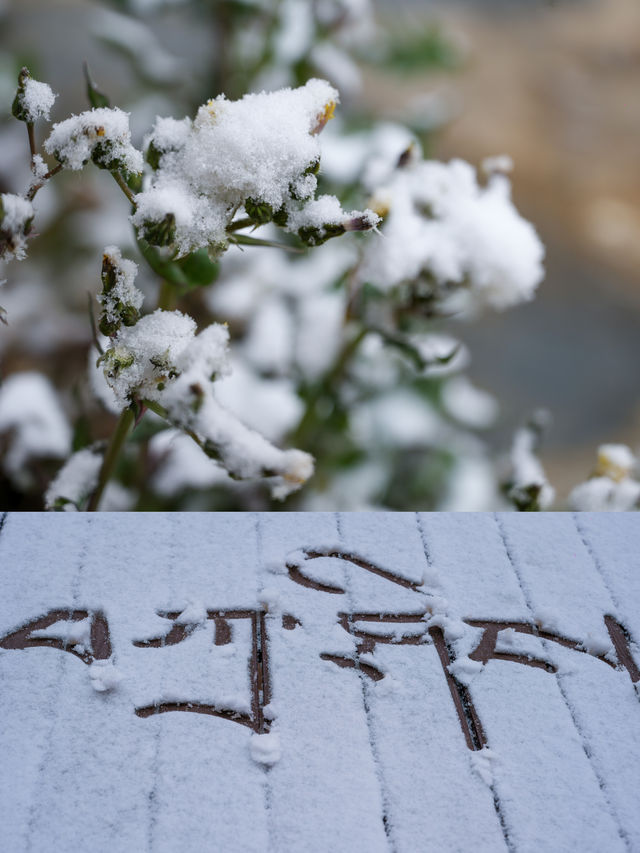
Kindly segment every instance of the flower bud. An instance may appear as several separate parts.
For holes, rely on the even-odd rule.
[[[318,246],[324,243],[331,238],[344,234],[346,230],[344,224],[334,224],[328,223],[320,226],[304,226],[298,230],[298,235],[302,242],[309,246]]]
[[[274,214],[273,207],[269,204],[265,202],[260,202],[250,198],[245,201],[244,207],[247,214],[252,220],[259,224],[265,224],[273,220]]]
[[[323,110],[316,118],[316,122],[311,131],[312,136],[320,133],[327,124],[329,120],[333,118],[336,106],[336,100],[330,100],[325,105]]]
[[[12,106],[12,114],[16,119],[32,124],[39,118],[49,119],[50,110],[55,100],[56,96],[47,84],[34,80],[25,66],[20,72],[18,80],[18,88]]]
[[[172,213],[167,213],[163,219],[158,221],[152,220],[144,220],[142,227],[142,235],[149,244],[156,246],[166,246],[171,244],[175,238],[175,215]]]

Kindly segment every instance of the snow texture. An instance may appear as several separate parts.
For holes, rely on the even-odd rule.
[[[26,238],[30,229],[30,224],[35,214],[33,206],[31,202],[15,194],[4,193],[0,195],[0,259],[4,260],[17,259],[23,259],[25,255]]]
[[[289,219],[288,230],[342,224],[347,229],[365,230],[376,225],[378,218],[372,211],[345,213],[335,197],[325,196],[312,201],[318,182],[314,172],[321,157],[317,135],[331,117],[339,97],[337,91],[324,80],[312,79],[300,88],[250,94],[237,101],[229,101],[222,95],[200,107],[194,121],[159,118],[148,140],[149,149],[157,160],[156,169],[149,185],[137,197],[132,223],[153,242],[158,228],[170,222],[171,238],[181,256],[205,246],[215,253],[223,251],[228,245],[227,229],[237,211],[248,202],[270,207],[272,212],[284,211]]]
[[[73,170],[80,170],[92,159],[101,167],[113,170],[123,169],[131,173],[141,173],[143,164],[142,154],[132,146],[129,125],[129,115],[117,108],[102,107],[86,111],[55,124],[44,144],[45,151],[52,155],[67,168]]]
[[[88,849],[101,853],[135,850],[316,851],[526,851],[631,851],[640,849],[640,705],[633,667],[640,663],[640,522],[637,514],[567,514],[205,513],[82,516],[15,513],[0,519],[0,633],[0,816],[4,848],[11,851]],[[474,653],[488,623],[502,624],[495,655],[482,664]],[[466,690],[466,708],[474,708],[485,740],[468,744],[469,716],[458,714],[452,696]],[[607,624],[625,627],[613,649]]]
[[[137,263],[123,258],[119,249],[114,246],[109,246],[104,249],[103,257],[113,271],[115,281],[110,289],[101,293],[97,299],[102,304],[104,318],[111,322],[119,321],[122,306],[130,306],[139,310],[144,300],[143,294],[136,288],[134,284],[138,269]]]
[[[542,262],[544,249],[533,227],[520,217],[512,203],[510,182],[503,174],[493,174],[485,187],[478,185],[474,168],[459,159],[447,164],[413,159],[409,148],[409,163],[394,172],[388,183],[376,186],[371,207],[387,219],[381,229],[386,239],[368,242],[359,278],[386,291],[424,275],[431,276],[438,286],[455,285],[466,288],[472,304],[501,310],[531,299],[543,276]]]
[[[53,388],[48,379],[39,373],[29,371],[14,374],[5,379],[0,387],[0,434],[7,436],[8,446],[3,458],[3,469],[19,485],[25,486],[27,476],[26,467],[30,460],[49,457],[62,458],[67,456],[71,443],[71,429]]]
[[[18,95],[20,101],[20,105],[25,113],[25,120],[32,123],[41,118],[49,121],[51,109],[57,96],[53,92],[48,84],[37,81],[30,77],[25,80],[24,87],[24,92]]]
[[[57,508],[72,511],[80,508],[81,502],[93,492],[97,485],[99,472],[103,461],[103,454],[90,448],[85,448],[78,451],[71,456],[57,474],[50,484],[45,494],[45,505],[47,509]]]

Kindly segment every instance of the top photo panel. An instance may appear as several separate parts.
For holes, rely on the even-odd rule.
[[[628,511],[640,508],[640,250],[640,7],[636,0],[17,0],[0,0],[0,511]]]

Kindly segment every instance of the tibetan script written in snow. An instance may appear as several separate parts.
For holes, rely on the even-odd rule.
[[[250,691],[250,708],[241,711],[188,696],[170,701],[159,700],[134,708],[137,717],[146,718],[169,712],[189,712],[214,716],[241,724],[258,733],[269,732],[272,715],[268,709],[272,696],[269,660],[269,632],[276,630],[304,630],[304,624],[293,613],[284,613],[278,619],[261,609],[208,609],[195,621],[187,621],[181,611],[157,611],[159,616],[170,623],[160,636],[134,640],[133,645],[143,653],[183,643],[204,622],[213,622],[213,641],[216,646],[226,646],[234,642],[234,625],[249,625],[251,639],[248,659],[245,663]],[[468,749],[478,750],[487,745],[486,735],[469,690],[455,675],[455,654],[443,628],[430,622],[425,612],[355,612],[337,611],[337,623],[354,640],[355,650],[352,654],[321,653],[321,658],[342,668],[354,670],[361,678],[379,682],[386,676],[370,657],[379,643],[399,646],[432,645],[436,651]],[[528,622],[465,619],[463,623],[480,632],[480,639],[467,657],[481,666],[491,661],[507,661],[555,673],[558,669],[554,664],[542,658],[500,649],[499,636],[501,631],[532,636],[596,658],[606,665],[626,673],[634,683],[640,682],[640,671],[631,653],[629,633],[612,615],[604,615],[604,623],[614,651],[604,652],[592,649],[587,641],[565,636]],[[111,660],[113,653],[108,620],[102,612],[74,608],[58,608],[36,617],[0,638],[0,649],[13,650],[46,647],[70,653],[87,665]],[[408,589],[417,591],[417,584],[376,566],[356,555],[335,551],[304,550],[302,559],[286,563],[289,576],[295,583],[322,593],[339,594],[346,592],[340,585],[315,579],[303,571],[305,561],[321,557],[344,560]]]

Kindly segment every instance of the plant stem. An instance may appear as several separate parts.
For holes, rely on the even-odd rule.
[[[113,472],[120,453],[128,435],[135,423],[135,416],[134,409],[130,406],[122,412],[108,445],[100,472],[97,486],[90,498],[87,507],[87,511],[97,511],[105,488]]]
[[[316,409],[318,402],[323,395],[330,394],[335,383],[341,377],[364,337],[369,333],[370,329],[363,326],[351,339],[346,341],[333,366],[317,384],[308,399],[304,415],[293,435],[292,440],[295,445],[304,449],[307,444],[309,435],[314,431],[318,421]]]
[[[135,207],[136,203],[134,195],[125,182],[121,175],[115,171],[110,172],[114,178],[114,179],[122,191],[126,196],[132,205]]]
[[[32,186],[26,196],[27,201],[32,201],[37,193],[44,185],[47,181],[58,173],[63,169],[63,164],[60,163],[45,174],[40,182]]]
[[[165,279],[163,279],[160,285],[160,289],[157,308],[164,310],[174,310],[177,295],[175,286],[173,285]]]
[[[228,232],[234,232],[238,230],[246,227],[255,226],[256,224],[255,220],[254,220],[249,217],[245,217],[235,221],[230,224],[227,229]]]
[[[34,125],[31,121],[26,123],[28,136],[32,164],[37,154],[37,148],[35,140]]]

